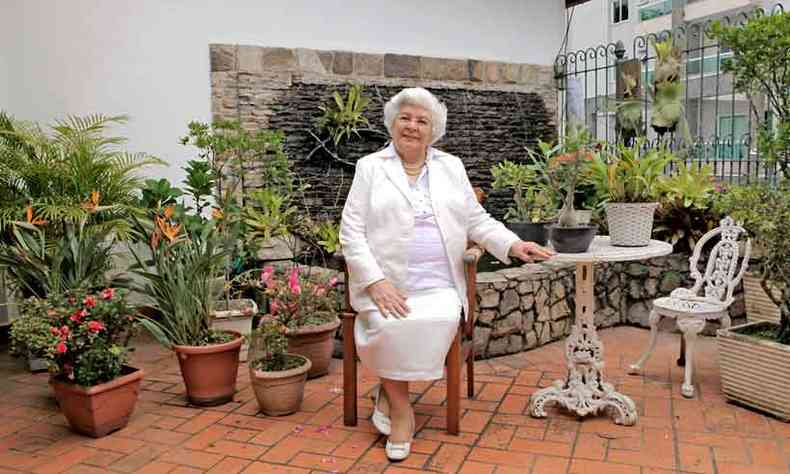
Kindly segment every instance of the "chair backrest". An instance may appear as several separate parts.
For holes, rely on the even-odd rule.
[[[739,237],[747,234],[744,228],[736,224],[732,218],[728,216],[720,221],[720,226],[706,233],[697,243],[689,264],[691,276],[696,282],[691,290],[697,296],[704,287],[704,297],[709,300],[714,300],[729,305],[733,302],[733,293],[737,285],[741,280],[747,267],[751,252],[751,238],[746,240],[744,248],[744,254],[739,267]],[[704,274],[699,273],[698,264],[702,250],[707,242],[717,236],[721,237],[713,247],[708,258]]]

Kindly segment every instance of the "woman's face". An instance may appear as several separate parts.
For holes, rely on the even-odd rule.
[[[414,105],[406,104],[401,107],[399,112],[394,121],[392,128],[392,134],[393,142],[398,152],[401,156],[405,155],[424,154],[430,144],[432,132],[431,116],[427,109]]]

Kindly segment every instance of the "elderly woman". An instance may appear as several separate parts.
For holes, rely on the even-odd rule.
[[[343,212],[340,237],[349,273],[350,302],[358,314],[355,325],[356,344],[362,364],[381,378],[377,393],[372,421],[379,431],[388,436],[386,455],[393,461],[403,460],[409,455],[415,423],[408,390],[408,382],[442,379],[445,358],[459,325],[461,311],[466,309],[466,286],[462,260],[468,239],[476,242],[503,262],[509,263],[509,256],[529,261],[551,257],[552,252],[532,242],[524,242],[489,215],[478,202],[460,159],[430,146],[444,136],[447,114],[446,107],[432,94],[423,88],[408,88],[393,96],[384,109],[384,121],[393,141],[386,148],[360,159]]]

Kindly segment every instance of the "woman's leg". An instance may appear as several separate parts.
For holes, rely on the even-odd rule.
[[[410,441],[413,435],[412,418],[412,409],[409,397],[408,386],[408,382],[382,378],[382,383],[387,395],[392,429],[388,440],[394,443],[401,443]]]

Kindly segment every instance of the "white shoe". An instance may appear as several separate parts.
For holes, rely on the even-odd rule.
[[[391,432],[391,419],[379,410],[378,407],[380,394],[382,390],[382,386],[378,384],[375,394],[373,412],[371,418],[372,423],[380,433],[386,436],[389,436]]]
[[[385,452],[388,459],[393,462],[399,462],[405,460],[410,454],[410,450],[413,438],[413,433],[416,427],[416,424],[413,413],[412,416],[411,422],[412,430],[412,436],[408,442],[394,443],[388,439],[385,446]]]

